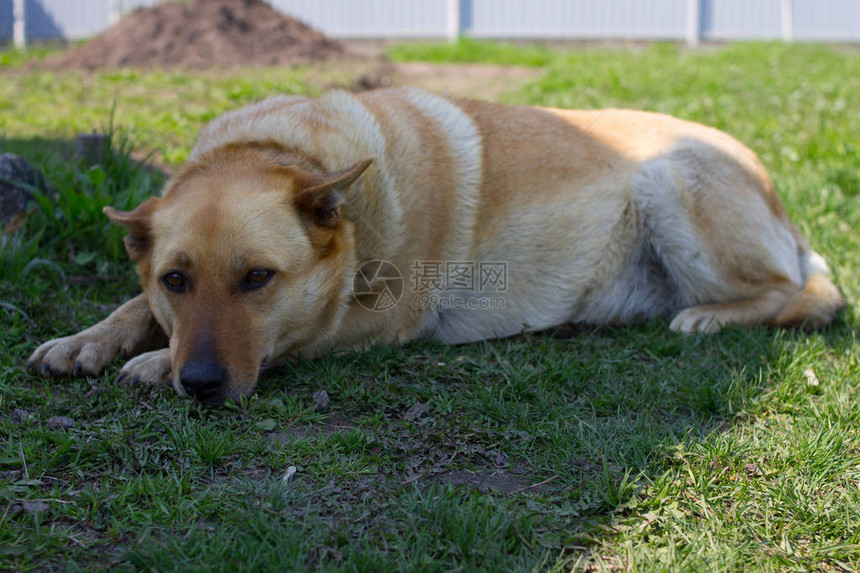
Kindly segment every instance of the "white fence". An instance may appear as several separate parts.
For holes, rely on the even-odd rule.
[[[273,7],[307,22],[330,36],[341,38],[451,38],[461,35],[480,38],[537,39],[596,39],[679,40],[691,43],[745,39],[776,39],[810,41],[860,42],[860,0],[269,0]],[[101,33],[124,13],[137,7],[156,4],[160,0],[0,0],[0,38],[58,38],[76,39]]]

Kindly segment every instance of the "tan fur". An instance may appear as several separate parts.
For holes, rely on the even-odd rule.
[[[453,343],[552,327],[567,322],[623,323],[654,316],[670,317],[672,330],[711,333],[728,324],[822,327],[845,302],[829,278],[827,267],[790,222],[761,163],[751,151],[723,132],[663,115],[625,110],[579,111],[519,107],[440,97],[412,88],[353,95],[335,91],[318,99],[280,96],[220,117],[202,131],[190,158],[162,194],[128,213],[106,210],[109,217],[130,229],[126,244],[141,277],[144,294],[81,334],[44,344],[31,356],[30,366],[52,374],[97,373],[124,347],[130,355],[145,352],[125,365],[122,375],[150,382],[171,378],[178,393],[191,392],[210,404],[253,392],[261,367],[298,353],[313,356],[335,349],[428,336]],[[445,293],[461,310],[416,308],[409,300],[431,293],[428,286],[410,283],[410,272],[416,261],[505,262],[508,288],[496,294],[504,308],[477,308],[486,293],[465,290]],[[369,311],[352,291],[354,274],[362,263],[384,260],[400,270],[407,286],[403,301],[383,312]],[[165,280],[181,285],[177,292]]]

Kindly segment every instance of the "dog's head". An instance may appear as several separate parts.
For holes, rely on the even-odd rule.
[[[261,154],[241,149],[218,149],[187,165],[174,177],[163,197],[149,199],[131,212],[121,212],[109,207],[104,211],[112,221],[127,228],[126,249],[136,266],[153,315],[170,338],[173,384],[178,394],[194,396],[206,403],[215,404],[253,392],[262,365],[286,353],[315,347],[335,329],[346,307],[355,265],[353,224],[341,216],[341,206],[350,188],[372,162],[368,159],[338,172],[326,173],[276,163]]]

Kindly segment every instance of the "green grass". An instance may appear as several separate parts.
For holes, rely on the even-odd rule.
[[[545,45],[537,44],[520,44],[489,42],[463,38],[452,44],[428,43],[417,42],[392,46],[387,52],[388,58],[395,62],[419,61],[441,63],[491,63],[496,65],[542,67],[547,66],[555,60],[558,53]]]
[[[192,74],[176,71],[162,71],[112,70],[93,73],[77,72],[47,72],[31,71],[12,64],[7,71],[0,67],[5,79],[0,85],[0,133],[9,138],[29,137],[32,133],[44,138],[68,138],[77,133],[88,133],[94,130],[104,131],[111,107],[116,103],[115,122],[132,132],[139,148],[148,151],[157,150],[164,161],[173,164],[184,161],[201,126],[223,112],[274,93],[293,93],[307,90],[306,84],[302,81],[305,71],[282,68],[236,71],[223,71]]]
[[[9,46],[0,47],[0,68],[8,69],[28,65],[41,60],[60,51],[63,48],[53,43],[46,43],[28,46],[26,50],[19,50]]]
[[[662,320],[629,328],[585,330],[569,340],[537,335],[454,347],[422,342],[292,364],[267,373],[253,398],[228,408],[207,410],[164,389],[122,387],[113,382],[120,364],[92,380],[44,380],[23,370],[23,361],[38,342],[91,325],[137,288],[121,249],[120,234],[99,215],[102,204],[129,206],[162,183],[162,176],[128,161],[131,148],[157,151],[171,163],[183,159],[201,123],[223,110],[278,91],[316,93],[312,70],[261,70],[202,75],[161,72],[61,73],[41,75],[10,62],[0,85],[0,148],[25,155],[41,167],[56,190],[0,255],[0,570],[120,570],[568,571],[628,570],[715,571],[853,570],[860,567],[860,361],[855,302],[860,291],[860,174],[855,136],[860,130],[860,53],[809,46],[749,44],[688,53],[663,44],[635,52],[601,49],[561,52],[534,47],[547,73],[525,89],[505,96],[511,102],[582,107],[620,106],[662,111],[718,126],[755,148],[771,171],[793,219],[830,264],[851,305],[832,327],[817,333],[732,328],[712,337],[671,334]],[[395,49],[395,58],[528,64],[531,49],[469,42],[458,45]],[[105,165],[90,169],[69,160],[68,142],[76,131],[109,125],[114,104],[114,150]],[[316,412],[312,395],[322,389],[331,396],[331,410]],[[49,418],[60,415],[75,419],[74,428],[51,428]],[[24,409],[35,419],[22,422],[14,409]]]

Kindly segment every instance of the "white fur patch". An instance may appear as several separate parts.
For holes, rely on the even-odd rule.
[[[222,115],[205,126],[200,132],[188,159],[193,160],[218,147],[232,143],[259,142],[270,140],[280,141],[279,135],[285,133],[294,133],[302,130],[302,126],[297,122],[289,120],[294,115],[282,113],[285,108],[294,106],[299,103],[311,101],[308,97],[279,95]],[[307,138],[307,130],[301,134],[294,134],[299,138]]]
[[[643,163],[641,170],[634,178],[631,184],[631,193],[644,226],[643,230],[677,286],[677,293],[683,306],[699,304],[723,289],[721,280],[714,274],[710,255],[696,229],[692,226],[682,193],[673,178],[671,160],[663,157]]]
[[[816,252],[809,249],[800,256],[800,263],[803,280],[804,285],[810,275],[819,274],[826,276],[830,276],[830,269],[823,257]]]
[[[447,253],[448,260],[464,260],[470,256],[480,188],[482,181],[482,155],[483,151],[480,133],[472,118],[451,102],[437,95],[415,88],[403,90],[410,102],[431,118],[445,133],[451,156],[455,164],[453,176],[458,205],[450,211],[456,216],[452,226],[457,231],[448,243],[455,248]]]

